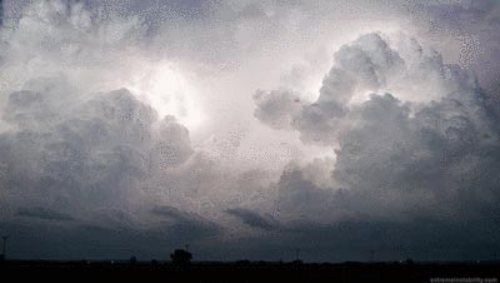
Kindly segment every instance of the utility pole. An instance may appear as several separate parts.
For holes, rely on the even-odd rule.
[[[300,250],[298,247],[295,252],[296,252],[296,261],[299,261],[300,259]]]

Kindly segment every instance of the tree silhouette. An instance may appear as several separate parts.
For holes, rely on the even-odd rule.
[[[192,254],[186,250],[182,249],[176,249],[173,254],[170,255],[171,258],[173,263],[182,265],[186,265],[190,263],[192,258]]]

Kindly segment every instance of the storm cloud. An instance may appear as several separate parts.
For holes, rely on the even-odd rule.
[[[336,53],[334,67],[325,77],[318,100],[303,106],[302,113],[290,112],[282,115],[294,115],[296,119],[293,130],[298,131],[304,141],[330,145],[335,151],[336,159],[330,174],[332,182],[322,186],[313,183],[314,179],[305,177],[298,166],[283,174],[277,185],[280,189],[281,213],[286,217],[293,215],[292,219],[305,219],[325,224],[354,219],[378,222],[397,221],[397,225],[413,227],[413,221],[424,218],[430,221],[447,221],[451,223],[476,221],[485,227],[498,227],[498,218],[492,217],[498,210],[499,192],[498,187],[499,181],[492,168],[497,168],[499,139],[498,124],[498,103],[496,99],[487,95],[480,87],[474,77],[462,71],[456,66],[444,64],[437,53],[430,51],[431,57],[427,56],[415,40],[411,40],[415,54],[408,54],[413,60],[413,68],[403,65],[410,60],[402,56],[377,34],[361,36],[352,44],[343,47]],[[434,82],[437,94],[421,93],[422,98],[407,99],[406,94],[398,98],[398,94],[409,81],[415,90],[423,90]],[[372,93],[359,100],[351,99],[355,93]],[[261,112],[271,108],[261,107],[256,110],[256,118],[262,118]],[[496,228],[491,228],[486,234],[493,235]],[[295,99],[295,94],[281,99]],[[341,63],[351,57],[356,59],[349,59],[349,64]],[[358,48],[362,41],[365,51]]]
[[[252,227],[260,228],[266,230],[271,230],[279,227],[279,223],[275,220],[269,217],[262,216],[248,209],[237,208],[227,210],[227,213],[236,217],[242,220],[246,224]]]
[[[12,258],[99,258],[124,257],[165,258],[173,248],[189,244],[197,259],[293,259],[295,249],[300,248],[306,260],[365,260],[369,250],[376,250],[381,259],[393,260],[405,257],[445,259],[489,258],[498,249],[500,182],[496,169],[500,164],[500,104],[497,91],[498,61],[494,55],[500,43],[497,33],[499,5],[493,1],[327,1],[261,2],[255,1],[184,1],[56,1],[6,1],[0,39],[0,233],[11,234]]]

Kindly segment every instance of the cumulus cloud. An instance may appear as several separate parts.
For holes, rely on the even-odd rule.
[[[435,52],[430,51],[431,57],[425,55],[421,48],[406,49],[400,53],[377,34],[364,36],[336,52],[334,67],[325,78],[317,101],[305,106],[297,117],[305,117],[309,107],[316,111],[310,127],[294,127],[301,133],[304,142],[316,142],[335,149],[335,160],[331,161],[327,170],[331,179],[322,183],[313,180],[323,178],[309,174],[310,168],[296,165],[283,172],[276,186],[280,189],[276,206],[280,220],[303,231],[308,230],[310,223],[316,223],[323,229],[335,231],[339,223],[384,223],[413,231],[422,218],[454,226],[467,221],[477,221],[475,227],[490,235],[495,231],[486,227],[498,226],[498,219],[494,216],[499,199],[498,179],[491,169],[497,167],[497,148],[499,144],[498,119],[498,102],[487,95],[480,87],[474,77],[452,65],[446,65]],[[413,90],[424,89],[433,83],[437,94],[421,93],[426,99],[409,99],[398,94],[409,81]],[[359,100],[352,100],[356,95],[363,94],[368,90],[372,94]],[[477,241],[490,245],[496,237],[492,236]],[[365,229],[363,224],[352,233],[359,235]],[[464,227],[460,233],[467,234],[471,227]],[[411,46],[419,46],[415,40],[410,39]],[[406,237],[418,238],[419,232]],[[365,47],[361,50],[357,46],[361,41]],[[314,235],[314,229],[303,237]],[[265,111],[262,107],[256,111]]]
[[[10,130],[3,132],[0,136],[3,168],[10,172],[3,174],[2,186],[6,191],[5,199],[9,206],[18,203],[56,207],[61,210],[82,214],[96,208],[112,207],[121,208],[145,198],[143,190],[145,182],[163,169],[181,164],[192,154],[188,130],[178,123],[171,116],[160,121],[155,110],[139,101],[128,90],[124,89],[95,95],[91,99],[79,101],[66,92],[67,105],[57,105],[63,103],[57,100],[58,86],[53,79],[36,83],[41,89],[16,91],[10,95],[4,113],[4,119],[14,127]]]
[[[322,143],[333,143],[337,138],[338,131],[346,125],[348,119],[344,119],[350,110],[351,105],[359,103],[369,98],[369,93],[389,92],[393,93],[406,102],[423,103],[439,99],[451,92],[457,91],[462,87],[459,81],[463,77],[456,77],[461,73],[456,71],[456,66],[444,64],[440,55],[432,49],[424,48],[414,39],[402,34],[395,35],[393,40],[385,39],[381,33],[374,33],[361,36],[353,42],[343,46],[335,53],[333,66],[323,80],[318,97],[314,102],[304,103],[292,109],[289,101],[299,101],[300,95],[296,94],[278,96],[275,90],[266,94],[259,91],[254,97],[256,104],[255,117],[265,123],[270,124],[275,128],[281,125],[281,128],[293,128],[301,133],[301,137],[305,142]],[[281,108],[272,107],[271,101],[280,101]]]
[[[339,1],[320,3],[219,2],[175,4],[170,11],[163,0],[150,7],[140,1],[103,5],[98,0],[68,4],[63,1],[38,1],[17,7],[0,31],[0,227],[20,240],[13,250],[26,257],[130,256],[137,250],[143,255],[163,258],[172,247],[189,243],[206,258],[233,259],[248,255],[268,259],[291,258],[285,251],[301,247],[311,260],[360,259],[370,249],[384,250],[391,261],[398,253],[394,243],[411,252],[440,247],[444,258],[453,258],[457,252],[479,244],[481,254],[498,247],[498,169],[499,103],[472,74],[444,48],[410,26],[402,9],[419,6],[427,17],[441,13],[447,4],[426,5],[418,1],[389,5],[363,0],[348,5]],[[481,22],[488,17],[488,27],[497,25],[485,9],[496,5],[479,5]],[[42,231],[39,241],[61,249],[52,252],[29,240]],[[468,17],[477,17],[461,4],[454,6]],[[331,60],[324,50],[335,51]],[[410,34],[394,31],[401,26]],[[387,32],[370,32],[379,28]]]
[[[282,89],[284,90],[277,90],[266,93],[262,91],[257,92],[253,97],[256,103],[257,107],[255,111],[255,117],[276,129],[286,128],[291,126],[294,122],[295,117],[301,110],[302,106],[299,95],[293,93],[293,91]]]
[[[336,150],[334,160],[326,159],[318,164],[294,165],[285,170],[275,184],[279,192],[274,206],[277,218],[286,227],[278,243],[273,237],[265,237],[269,247],[299,243],[314,252],[314,258],[322,257],[321,251],[336,246],[340,261],[357,254],[354,258],[362,257],[369,250],[383,250],[382,259],[411,255],[419,258],[464,257],[464,250],[471,256],[488,256],[488,250],[498,249],[496,232],[498,224],[499,181],[493,168],[497,168],[499,139],[498,122],[498,102],[481,88],[474,76],[456,66],[445,64],[435,51],[426,51],[413,39],[403,39],[404,44],[390,52],[397,58],[399,72],[391,72],[365,63],[356,79],[369,78],[355,83],[348,79],[330,81],[339,77],[336,64],[324,79],[318,100],[302,108],[303,113],[290,112],[298,119],[305,116],[309,108],[314,109],[314,122],[307,127],[297,127],[297,120],[289,126],[299,132],[306,143],[314,142]],[[256,114],[266,110],[259,102],[266,99],[260,97],[256,104]],[[328,94],[334,95],[327,104],[321,97]],[[359,100],[353,99],[357,95],[365,95],[368,88],[370,94]],[[356,248],[343,251],[341,247],[354,244]],[[260,115],[255,115],[263,122],[275,127]],[[399,38],[391,43],[395,46],[402,43]],[[372,244],[363,244],[366,238],[372,239]],[[376,47],[377,55],[381,46],[391,46],[387,43]],[[422,97],[407,97],[408,92]],[[482,231],[479,239],[473,231]],[[335,89],[341,89],[340,93],[335,97]],[[353,96],[344,96],[351,91]],[[294,99],[294,95],[284,101]]]

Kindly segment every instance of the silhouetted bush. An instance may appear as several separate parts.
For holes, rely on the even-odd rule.
[[[189,252],[185,250],[181,249],[176,249],[173,254],[170,255],[173,263],[183,265],[189,264],[190,263],[192,258],[192,254]]]

